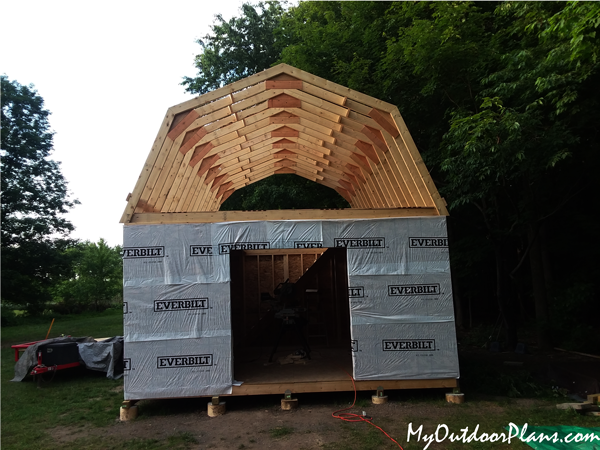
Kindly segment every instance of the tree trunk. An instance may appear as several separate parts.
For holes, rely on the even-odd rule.
[[[499,239],[495,243],[496,275],[496,294],[499,310],[502,318],[502,322],[505,329],[506,347],[509,350],[514,350],[518,342],[517,327],[515,317],[515,309],[511,302],[512,296],[511,284],[506,260],[506,244],[503,239]]]
[[[542,247],[536,224],[530,224],[528,228],[528,238],[530,247],[529,256],[532,286],[532,291],[534,299],[536,318],[536,335],[538,346],[541,350],[547,350],[552,348],[551,340],[548,330],[548,312],[546,283],[542,253]]]

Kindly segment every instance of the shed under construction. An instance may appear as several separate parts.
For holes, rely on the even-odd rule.
[[[396,107],[287,65],[282,64],[169,109],[124,212],[124,258],[125,396],[126,400],[223,395],[236,395],[353,390],[347,373],[352,373],[360,390],[456,386],[459,377],[446,229],[447,210]],[[295,174],[336,190],[352,205],[347,210],[218,211],[222,203],[236,190],[275,174]]]

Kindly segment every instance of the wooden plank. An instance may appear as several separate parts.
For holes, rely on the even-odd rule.
[[[164,160],[161,169],[155,168],[158,176],[155,183],[151,188],[151,192],[145,206],[153,211],[160,211],[169,189],[171,185],[169,180],[179,168],[183,156],[178,150],[179,145],[184,137],[182,133],[173,143],[173,146],[167,151],[164,152]]]
[[[274,167],[276,168],[285,167],[293,167],[297,165],[297,163],[293,161],[289,160],[280,160],[282,161],[277,161],[274,163]]]
[[[227,182],[219,187],[217,192],[216,195],[217,199],[219,197],[232,186],[233,183],[231,182]]]
[[[379,148],[385,153],[389,150],[387,145],[380,130],[370,127],[365,125],[362,131],[363,134],[368,138]]]
[[[335,93],[312,84],[308,83],[304,83],[303,88],[295,88],[300,89],[307,93],[319,98],[321,98],[330,102],[341,106],[345,106],[347,99],[347,97],[339,95]]]
[[[208,194],[208,190],[203,183],[204,178],[205,180],[206,174],[200,176],[196,176],[196,179],[200,180],[200,184],[199,182],[193,197],[189,211],[196,212],[203,212],[204,210],[200,208],[200,204],[201,205]]]
[[[226,181],[229,176],[229,173],[225,173],[225,174],[215,177],[213,182],[210,188],[210,191],[213,192],[218,187],[225,181]]]
[[[398,137],[400,133],[396,126],[393,123],[393,119],[389,113],[383,113],[374,107],[369,113],[369,116],[375,120],[380,126],[394,138]]]
[[[243,253],[247,255],[299,255],[312,254],[319,255],[323,254],[326,250],[326,248],[288,248],[284,249],[274,249],[252,250],[243,250]]]
[[[195,110],[191,110],[178,124],[171,129],[167,135],[170,139],[175,140],[179,135],[185,131],[187,127],[191,125],[199,116],[198,112]]]
[[[272,131],[271,132],[271,137],[275,138],[276,137],[298,137],[299,133],[296,129],[292,128],[296,125],[290,124],[290,126],[286,126],[280,127]]]
[[[128,223],[131,216],[135,211],[136,207],[156,162],[161,152],[160,150],[165,143],[165,139],[176,113],[170,109],[167,112],[159,129],[156,137],[142,169],[125,207],[122,215],[120,219],[120,223]],[[173,142],[169,142],[170,147]]]
[[[189,180],[184,193],[185,197],[181,203],[181,206],[178,207],[176,212],[187,212],[191,211],[190,206],[192,202],[195,197],[196,191],[200,182],[202,178],[196,176],[198,166],[195,167],[192,167],[192,169]]]
[[[411,155],[405,147],[396,145],[396,141],[388,135],[391,158],[396,162],[392,165],[392,169],[397,168],[401,175],[397,178],[401,178],[408,192],[404,192],[407,198],[410,193],[409,205],[411,198],[415,206],[434,206],[419,172],[415,165]],[[425,198],[429,198],[430,205],[428,205],[422,195],[425,194]]]
[[[368,114],[373,108],[373,106],[369,106],[363,103],[356,101],[352,99],[348,99],[346,102],[346,106],[353,110],[362,115],[368,116]]]
[[[210,151],[214,148],[214,146],[211,141],[201,145],[195,148],[194,152],[190,159],[188,164],[192,166],[196,166]]]
[[[197,175],[200,176],[204,175],[212,166],[219,158],[219,156],[218,155],[214,155],[203,159],[200,165]]]
[[[276,170],[274,170],[274,174],[296,174],[296,170],[293,169],[288,167],[283,167]]]
[[[300,80],[265,80],[265,86],[267,90],[272,89],[298,89],[303,90],[303,82]]]
[[[220,175],[223,170],[224,169],[222,164],[217,165],[219,166],[212,167],[212,168],[208,170],[204,183],[205,185],[209,185],[216,177]]]
[[[285,124],[296,123],[300,123],[300,117],[291,115],[292,116],[282,116],[276,115],[278,116],[273,116],[269,118],[270,125],[271,124]]]
[[[161,209],[162,211],[169,212],[175,212],[178,204],[183,194],[183,190],[191,174],[192,167],[189,166],[188,162],[192,154],[190,153],[185,155],[173,180],[166,199]]]
[[[333,131],[332,130],[328,130],[329,135],[322,132],[325,131],[322,126],[321,131],[314,129],[316,128],[309,128],[300,124],[290,124],[289,127],[295,130],[300,133],[300,132],[304,134],[303,138],[308,139],[307,136],[309,136],[320,141],[328,142],[332,144],[336,144],[336,139],[329,134]]]
[[[360,154],[352,152],[350,156],[351,159],[358,163],[360,167],[368,173],[372,173],[372,169],[366,157]]]
[[[363,104],[380,109],[390,113],[395,106],[353,90],[303,71],[294,67],[283,64],[273,67],[273,69],[281,67],[282,71],[296,78],[349,99],[345,101],[347,106],[349,100],[354,100]]]
[[[349,192],[345,189],[340,187],[335,189],[346,201],[350,202],[352,197]]]
[[[223,194],[223,195],[221,199],[220,205],[221,204],[227,200],[235,191],[235,189],[231,189],[227,191]]]
[[[391,169],[395,178],[397,185],[406,201],[406,206],[411,207],[415,207],[420,206],[414,196],[414,184],[407,170],[402,157],[398,155],[397,151],[392,151],[385,155],[389,162],[389,166]],[[409,177],[408,181],[406,177]]]
[[[236,118],[240,120],[256,115],[264,111],[269,111],[268,105],[268,101],[263,102],[259,103],[248,108],[240,111],[235,112]]]
[[[247,98],[239,102],[232,104],[231,107],[232,111],[238,114],[238,119],[240,113],[244,110],[257,106],[266,101],[267,102],[272,98],[277,96],[283,94],[283,90],[277,89],[262,92],[258,94]]]
[[[184,154],[196,146],[196,144],[204,138],[207,134],[207,130],[203,127],[193,131],[187,132],[181,145],[179,148],[179,151]]]
[[[403,142],[411,154],[416,166],[421,174],[423,180],[427,187],[429,193],[441,215],[449,215],[445,200],[440,195],[424,163],[420,154],[417,149],[413,139],[400,113],[396,107],[391,113],[391,114],[400,132],[400,136],[396,140],[402,139]]]
[[[237,93],[239,91],[243,92],[244,89],[260,84],[260,88],[264,89],[264,84],[262,82],[285,71],[287,69],[280,65],[262,71],[238,81],[225,86],[175,106],[173,111],[176,113],[194,108],[196,108],[201,105],[208,104],[226,96]]]
[[[453,388],[459,386],[456,378],[436,379],[410,380],[387,380],[361,381],[355,380],[353,385],[351,378],[347,377],[344,379],[329,381],[321,381],[317,379],[313,381],[270,383],[245,383],[240,386],[234,386],[231,394],[226,394],[226,396],[261,395],[280,395],[288,389],[294,394],[305,393],[334,392],[351,392],[355,390],[360,391],[376,391],[381,385],[385,390],[410,389],[424,389],[431,388],[435,389],[444,388]]]
[[[364,175],[359,167],[355,165],[348,163],[347,163],[345,167],[352,172],[353,175],[363,183],[367,183]]]
[[[283,92],[302,101],[302,108],[304,108],[304,103],[310,104],[335,114],[340,115],[346,117],[349,113],[349,109],[328,102],[320,98],[306,93],[307,92],[296,90],[291,90],[285,89]],[[292,107],[301,107],[299,106],[289,106]]]
[[[372,145],[360,140],[357,140],[355,144],[356,148],[357,148],[370,159],[376,164],[379,164],[380,162]]]
[[[268,100],[268,104],[269,108],[301,108],[301,101],[297,98],[290,95],[287,92],[273,97]]]
[[[313,113],[305,109],[295,108],[287,108],[285,111],[309,122],[328,129],[331,130],[340,131],[341,132],[344,127],[339,121],[341,116],[335,115],[330,115],[336,120],[330,120],[324,114],[318,115]],[[321,113],[326,111],[318,109]]]

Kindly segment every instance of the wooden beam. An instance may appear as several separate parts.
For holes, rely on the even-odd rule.
[[[228,211],[181,213],[145,213],[133,214],[131,224],[176,223],[209,223],[239,221],[291,220],[304,220],[309,219],[313,220],[332,219],[360,219],[402,217],[435,216],[439,215],[436,208],[386,208],[382,209],[347,209],[325,210],[283,210],[261,211]]]
[[[303,82],[300,80],[265,80],[265,86],[267,90],[274,89],[303,89]]]

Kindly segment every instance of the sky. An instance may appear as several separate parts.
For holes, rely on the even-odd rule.
[[[208,33],[217,13],[226,20],[239,15],[243,1],[235,0],[207,1],[176,0],[166,3],[133,0],[75,1],[68,0],[22,1],[0,0],[2,23],[0,27],[0,73],[23,85],[33,84],[51,114],[49,121],[54,133],[54,151],[50,158],[61,163],[61,169],[73,198],[82,202],[70,211],[67,217],[76,228],[71,237],[96,242],[103,237],[111,246],[122,245],[123,226],[119,221],[125,207],[128,193],[132,192],[168,108],[192,98],[180,84],[184,76],[193,76],[197,73],[192,62],[202,47],[195,41]]]

